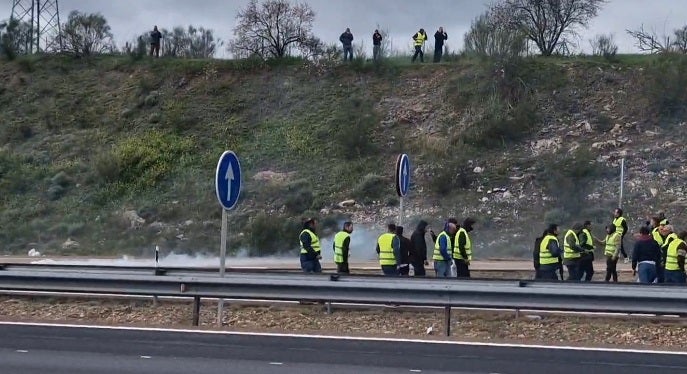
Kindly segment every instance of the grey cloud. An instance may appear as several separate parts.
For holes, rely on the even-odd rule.
[[[351,0],[343,1],[321,0],[306,0],[316,12],[315,33],[326,42],[337,42],[339,34],[349,26],[359,42],[364,40],[366,47],[371,48],[371,35],[377,25],[390,31],[395,48],[410,49],[410,36],[422,26],[431,34],[441,25],[449,32],[448,47],[454,51],[462,48],[463,34],[469,29],[471,20],[485,10],[488,1],[472,0]],[[224,40],[231,38],[237,11],[247,4],[248,0],[223,1],[219,0],[170,0],[158,2],[135,0],[60,0],[61,18],[65,19],[70,11],[77,9],[84,12],[100,12],[108,19],[119,46],[155,25],[169,29],[180,25],[185,26],[191,24],[213,29],[218,37]],[[580,30],[581,37],[578,42],[580,49],[589,50],[588,40],[596,34],[613,33],[622,52],[635,52],[633,43],[624,30],[638,27],[643,23],[647,29],[655,29],[659,34],[671,32],[687,23],[687,1],[663,0],[611,0],[604,8],[598,17],[592,21],[589,28]],[[10,18],[11,2],[3,0],[0,4],[0,19]]]

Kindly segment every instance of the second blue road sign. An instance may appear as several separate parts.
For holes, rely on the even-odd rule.
[[[409,158],[407,154],[402,154],[398,156],[396,164],[396,191],[399,197],[405,197],[408,192],[410,184],[410,169]]]
[[[225,151],[221,156],[217,165],[215,179],[216,195],[221,206],[226,210],[230,210],[234,208],[238,201],[241,187],[241,170],[238,158],[232,151]]]

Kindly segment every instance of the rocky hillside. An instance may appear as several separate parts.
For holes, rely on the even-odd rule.
[[[661,208],[681,229],[687,200],[684,184],[684,112],[687,96],[687,60],[678,56],[622,56],[614,62],[590,58],[534,58],[515,61],[456,60],[443,64],[412,64],[392,60],[378,66],[360,62],[344,66],[314,66],[295,59],[274,65],[248,61],[133,60],[127,57],[104,57],[90,61],[54,57],[28,58],[0,64],[0,253],[24,253],[33,247],[43,253],[110,254],[114,252],[138,254],[157,245],[178,252],[217,251],[221,211],[214,195],[213,175],[218,156],[227,148],[240,156],[246,179],[239,207],[230,214],[230,247],[257,255],[295,249],[300,216],[318,214],[325,233],[349,217],[359,224],[378,225],[398,217],[392,178],[396,154],[409,153],[413,168],[413,186],[406,203],[406,224],[425,217],[437,228],[444,217],[473,215],[480,221],[474,234],[480,256],[523,255],[548,221],[567,225],[576,220],[592,219],[598,236],[618,201],[620,160],[624,157],[627,169],[624,205],[633,226]]]

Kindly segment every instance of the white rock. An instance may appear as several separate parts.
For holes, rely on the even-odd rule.
[[[72,238],[68,238],[62,245],[61,247],[64,249],[73,249],[78,248],[80,247],[80,243],[71,239]]]
[[[40,257],[41,253],[34,248],[33,248],[28,251],[28,256],[31,257]]]
[[[489,200],[486,196],[482,198],[481,201],[484,202],[488,202]]]
[[[478,166],[473,169],[474,174],[475,173],[479,173],[478,174],[483,172],[484,170],[484,168]]]
[[[342,208],[349,207],[356,205],[356,201],[352,199],[347,199],[349,200],[345,200],[339,203],[338,206]]]
[[[129,225],[129,227],[133,229],[137,229],[141,227],[145,222],[145,220],[139,216],[135,210],[127,210],[122,215],[124,219]]]
[[[658,193],[658,190],[655,188],[650,188],[650,192],[652,196],[652,197],[656,197]]]
[[[192,220],[186,220],[184,223],[185,226],[189,226],[193,224],[195,222]]]
[[[508,199],[512,197],[512,193],[509,191],[505,191],[502,196],[504,199]]]

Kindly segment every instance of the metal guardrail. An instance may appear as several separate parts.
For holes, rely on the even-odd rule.
[[[529,281],[435,279],[431,278],[392,278],[373,276],[350,276],[236,272],[227,274],[222,278],[202,272],[173,275],[160,275],[106,271],[99,274],[74,270],[41,271],[6,268],[0,274],[0,290],[19,291],[183,297],[193,298],[193,324],[198,325],[200,298],[326,302],[332,303],[385,304],[416,306],[443,307],[445,311],[446,333],[450,334],[451,307],[525,309],[615,313],[687,314],[687,288],[679,287],[626,284],[611,285],[594,283],[553,283]]]

